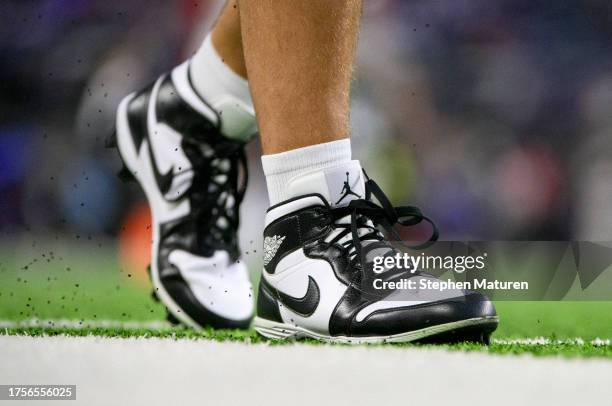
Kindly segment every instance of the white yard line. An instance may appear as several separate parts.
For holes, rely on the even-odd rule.
[[[26,328],[30,327],[53,328],[79,329],[102,328],[144,329],[167,329],[173,326],[169,323],[161,320],[145,321],[128,321],[106,320],[82,320],[60,319],[38,319],[34,318],[30,319],[16,321],[12,320],[0,320],[0,329],[13,328]]]
[[[47,328],[85,329],[98,328],[118,328],[131,330],[146,329],[162,330],[172,328],[171,324],[164,321],[128,321],[106,320],[80,320],[58,319],[28,319],[19,321],[7,320],[0,320],[0,329],[36,327]],[[561,345],[565,344],[572,345],[580,345],[591,344],[595,346],[612,346],[612,340],[609,338],[596,338],[592,340],[584,340],[579,337],[567,339],[552,340],[546,337],[524,337],[526,338],[503,339],[495,338],[491,341],[496,344],[541,346],[555,344]]]
[[[405,404],[421,406],[435,404],[503,406],[528,404],[541,405],[612,404],[612,388],[608,381],[612,375],[612,361],[603,359],[566,359],[558,357],[537,358],[530,356],[504,357],[472,352],[464,352],[425,348],[320,346],[304,345],[274,346],[200,340],[173,340],[153,338],[52,337],[0,336],[0,384],[77,384],[77,401],[68,404],[101,405],[216,405],[227,404],[250,405],[308,405]]]
[[[579,337],[569,339],[555,340],[551,340],[550,338],[542,337],[535,337],[531,338],[503,339],[493,339],[492,341],[497,344],[504,344],[511,345],[516,344],[521,345],[542,346],[554,344],[559,345],[567,344],[574,345],[581,345],[590,344],[596,346],[608,346],[612,345],[611,340],[607,338],[604,339],[600,338],[596,338],[592,340],[585,340]]]

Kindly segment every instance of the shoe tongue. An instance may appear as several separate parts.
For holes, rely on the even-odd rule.
[[[320,170],[312,171],[294,178],[289,182],[288,191],[290,198],[315,193],[322,195],[332,207],[342,207],[348,205],[353,199],[365,198],[365,184],[362,169],[358,160],[354,160],[344,164]]]

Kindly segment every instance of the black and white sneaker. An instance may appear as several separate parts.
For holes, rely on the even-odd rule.
[[[116,145],[124,164],[123,175],[133,176],[144,190],[152,212],[153,234],[150,274],[157,298],[167,307],[170,319],[194,328],[209,326],[217,328],[248,328],[254,309],[252,288],[246,266],[241,262],[237,236],[239,221],[239,208],[246,185],[246,164],[242,141],[229,139],[221,134],[221,120],[215,111],[195,93],[190,81],[188,62],[157,80],[143,91],[127,96],[120,104],[117,111],[115,139],[110,146]]]
[[[435,278],[428,274],[393,268],[378,273],[374,272],[371,261],[374,256],[393,256],[398,252],[380,230],[380,226],[390,231],[393,224],[412,225],[427,219],[416,207],[392,207],[378,186],[370,179],[366,183],[358,160],[338,167],[310,173],[293,179],[288,186],[289,195],[295,197],[268,209],[264,234],[264,269],[259,288],[255,329],[263,336],[275,339],[307,337],[324,341],[350,343],[368,343],[420,341],[472,341],[487,342],[498,321],[494,307],[488,299],[479,293],[459,290],[436,293],[415,291],[375,289],[374,278],[390,281],[406,278]],[[438,237],[435,227],[432,241]],[[373,194],[380,206],[371,199]]]

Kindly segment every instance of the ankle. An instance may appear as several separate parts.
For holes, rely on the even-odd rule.
[[[325,143],[313,145],[281,153],[261,156],[269,194],[270,205],[274,205],[293,197],[289,185],[299,178],[315,172],[346,165],[354,166],[351,164],[358,161],[351,161],[351,147],[349,138]],[[311,193],[318,193],[324,196],[328,195],[327,186],[316,182],[311,185],[307,185]]]
[[[213,45],[211,34],[208,34],[200,48],[191,59],[189,71],[193,87],[200,97],[216,111],[221,121],[221,132],[230,138],[246,141],[254,135],[256,131],[255,113],[249,87],[247,80],[232,70],[219,55]]]

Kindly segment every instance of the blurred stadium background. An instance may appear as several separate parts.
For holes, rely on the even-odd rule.
[[[444,240],[612,240],[612,3],[604,0],[567,0],[552,2],[528,0],[366,0],[353,95],[352,126],[355,154],[397,204],[416,204],[437,222]],[[150,228],[147,206],[137,185],[123,186],[114,175],[119,164],[115,153],[104,149],[104,140],[113,128],[115,106],[124,95],[139,88],[189,56],[197,48],[222,5],[220,1],[186,0],[131,0],[118,3],[100,0],[4,0],[0,6],[0,83],[0,282],[0,314],[6,317],[44,316],[44,301],[33,311],[26,298],[52,289],[53,274],[40,274],[50,267],[62,272],[96,273],[66,280],[78,287],[80,279],[98,283],[98,273],[113,273],[113,278],[104,279],[109,292],[120,289],[114,276],[139,281],[134,286],[144,286]],[[260,150],[257,140],[249,146],[251,182],[242,214],[241,242],[254,276],[258,274],[262,224],[267,201],[259,160]],[[14,290],[30,277],[19,278],[19,272],[37,269],[40,287]],[[15,293],[21,297],[19,307],[7,298]]]

